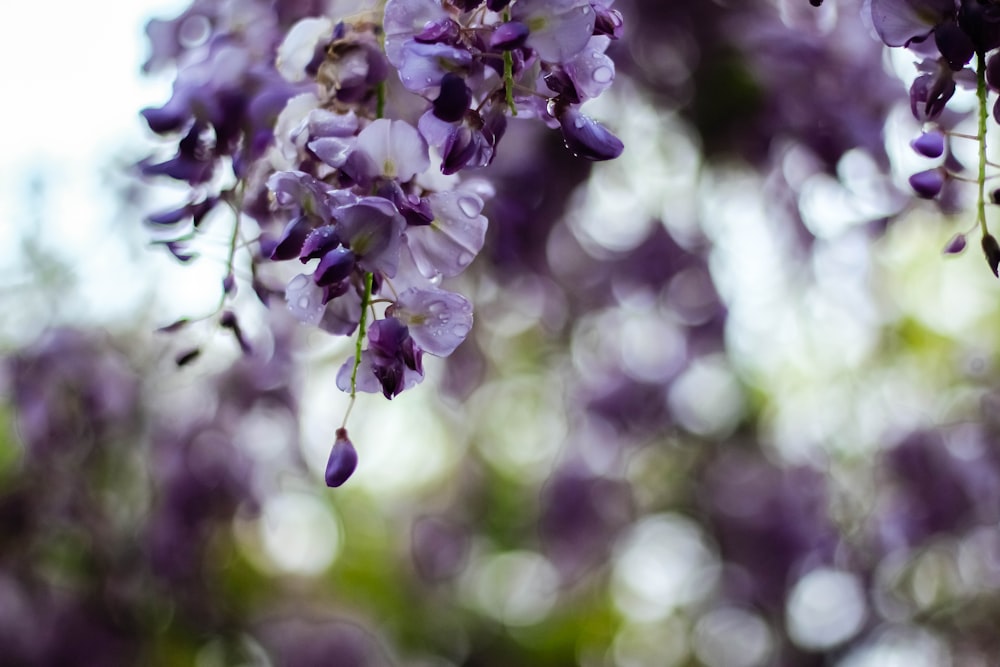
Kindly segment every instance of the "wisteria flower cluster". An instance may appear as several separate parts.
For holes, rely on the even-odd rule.
[[[978,185],[977,226],[981,233],[981,244],[991,270],[996,276],[1000,267],[1000,244],[988,229],[985,215],[987,168],[988,164],[986,145],[989,91],[1000,91],[1000,4],[982,0],[870,0],[872,23],[880,38],[891,47],[909,47],[923,58],[917,63],[918,75],[910,86],[910,106],[914,117],[925,125],[923,133],[912,142],[913,149],[924,157],[941,159],[941,165],[910,176],[910,184],[918,196],[929,199],[939,196],[947,180],[971,180]],[[961,83],[976,88],[978,101],[978,133],[973,137],[979,144],[978,171],[969,179],[960,174],[962,167],[950,152],[950,138],[966,136],[953,132],[954,119],[961,114],[946,114],[947,106]],[[966,232],[955,235],[946,248],[947,253],[960,253],[966,246]],[[993,107],[993,119],[1000,123],[1000,100]],[[1000,201],[995,191],[990,197],[995,204]]]
[[[568,150],[588,160],[617,158],[624,146],[610,131],[581,111],[581,104],[603,93],[614,81],[615,65],[604,51],[621,33],[624,19],[608,0],[389,0],[377,8],[355,3],[293,2],[289,0],[197,0],[174,21],[154,21],[147,28],[154,47],[148,70],[170,63],[178,65],[173,95],[164,106],[142,111],[152,131],[180,138],[174,158],[140,163],[143,175],[169,177],[189,184],[191,196],[183,206],[148,218],[165,233],[161,241],[182,262],[194,257],[188,245],[207,216],[222,203],[232,207],[236,217],[222,301],[236,289],[232,259],[240,246],[252,248],[253,287],[265,301],[271,291],[257,271],[267,263],[297,260],[305,267],[283,288],[287,306],[297,319],[336,335],[356,336],[356,354],[341,367],[336,384],[354,399],[355,392],[380,392],[390,399],[424,379],[423,354],[447,357],[472,331],[473,308],[465,297],[442,288],[441,281],[462,274],[483,247],[488,222],[482,210],[494,190],[486,179],[462,179],[458,172],[486,167],[493,161],[511,116],[534,119],[560,131]],[[327,483],[337,487],[352,474],[358,458],[347,434],[345,416],[328,463]],[[259,236],[247,240],[241,224],[251,218],[260,228]],[[222,321],[245,345],[231,310]]]

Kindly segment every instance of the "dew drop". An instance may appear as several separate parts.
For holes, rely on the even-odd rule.
[[[457,202],[458,206],[465,215],[470,218],[475,218],[479,213],[481,209],[480,204],[473,198],[469,196],[460,196]]]
[[[454,326],[451,330],[451,334],[457,337],[463,338],[469,334],[470,328],[467,324],[459,324]]]
[[[299,308],[304,311],[310,308],[310,301],[307,296],[303,296],[298,300],[297,304]]]
[[[579,117],[574,120],[574,125],[577,129],[581,129],[585,126],[585,121],[581,118]]]
[[[463,252],[458,256],[457,261],[460,266],[464,267],[471,263],[474,257],[472,253],[467,252]]]
[[[592,79],[597,83],[601,84],[610,82],[613,78],[613,74],[612,69],[606,66],[596,68],[592,74]]]
[[[432,82],[432,78],[430,77],[426,77],[425,79],[425,83],[427,84],[431,84]]]
[[[441,301],[436,301],[428,304],[428,311],[433,314],[442,313],[446,309],[446,305]]]

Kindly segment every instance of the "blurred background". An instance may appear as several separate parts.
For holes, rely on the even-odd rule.
[[[913,201],[905,177],[924,166],[905,145],[919,130],[908,109],[909,55],[884,53],[852,0],[829,0],[816,10],[803,0],[619,0],[626,33],[610,50],[618,69],[615,85],[587,111],[614,128],[627,147],[619,160],[590,166],[572,158],[556,134],[513,122],[497,160],[484,174],[496,183],[487,248],[453,286],[477,307],[474,334],[446,361],[427,359],[427,381],[391,401],[362,395],[352,414],[351,435],[361,458],[355,477],[337,491],[324,486],[322,470],[347,404],[334,379],[352,344],[300,326],[281,307],[264,308],[242,274],[235,303],[251,352],[210,317],[175,332],[156,331],[180,318],[208,316],[220,302],[230,222],[209,220],[194,261],[182,265],[152,241],[144,216],[177,201],[179,190],[137,179],[132,166],[162,145],[137,113],[169,98],[173,71],[143,75],[146,20],[178,16],[187,2],[106,2],[96,6],[60,1],[0,8],[0,66],[7,87],[0,169],[0,388],[0,654],[4,665],[541,667],[994,666],[1000,653],[1000,427],[998,286],[976,249],[946,258],[943,246],[973,223],[968,191],[957,185],[935,204]],[[174,362],[197,348],[201,354],[181,368]]]

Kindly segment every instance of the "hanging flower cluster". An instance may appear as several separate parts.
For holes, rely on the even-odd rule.
[[[614,80],[615,66],[604,50],[621,35],[623,19],[610,0],[388,0],[380,11],[363,3],[337,3],[333,14],[324,2],[197,0],[174,21],[153,21],[148,29],[154,47],[148,70],[170,63],[178,65],[173,95],[164,106],[142,111],[152,131],[179,138],[176,155],[165,161],[146,160],[139,165],[143,175],[169,177],[190,185],[190,198],[181,206],[148,219],[163,232],[161,242],[182,262],[194,258],[188,246],[205,217],[222,203],[232,207],[236,218],[222,300],[234,291],[233,258],[241,244],[241,221],[252,217],[261,233],[252,241],[254,288],[266,301],[269,292],[256,273],[264,263],[298,261],[305,267],[283,288],[287,306],[297,319],[336,335],[356,336],[356,352],[339,370],[337,386],[354,397],[356,392],[380,392],[390,399],[424,379],[423,355],[448,356],[472,331],[472,306],[462,295],[441,288],[441,280],[463,273],[484,245],[487,222],[482,209],[494,190],[485,179],[462,179],[458,173],[492,163],[511,116],[538,120],[561,133],[568,150],[587,160],[615,159],[624,148],[615,135],[580,110],[581,104],[603,93]],[[346,432],[346,416],[327,469],[327,483],[338,487],[353,471],[357,458]],[[231,311],[223,326],[239,333]]]
[[[949,179],[971,180],[978,185],[977,226],[981,234],[981,244],[991,270],[997,276],[1000,265],[1000,245],[988,229],[985,217],[987,168],[986,143],[989,90],[1000,92],[1000,4],[990,0],[871,0],[870,7],[872,23],[880,38],[891,47],[909,47],[923,58],[917,64],[918,74],[910,87],[910,105],[914,117],[926,125],[923,133],[911,143],[913,148],[920,156],[941,159],[940,166],[914,174],[908,179],[917,196],[930,199],[938,196]],[[971,179],[961,176],[962,165],[950,154],[950,137],[962,136],[952,131],[954,116],[945,115],[948,103],[961,83],[976,89],[978,101],[978,132],[972,138],[979,142],[978,170]],[[949,253],[960,253],[966,246],[966,232],[955,236],[944,250]],[[1000,100],[993,108],[994,119],[1000,123]],[[999,201],[995,192],[991,199]]]

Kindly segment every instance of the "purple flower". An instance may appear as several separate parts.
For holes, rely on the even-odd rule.
[[[947,103],[956,92],[956,84],[954,74],[949,67],[943,65],[937,61],[925,60],[922,66],[932,70],[915,78],[910,88],[910,102],[912,115],[919,121],[929,121],[937,119],[943,112]]]
[[[372,323],[368,331],[368,348],[362,354],[361,363],[357,369],[357,390],[370,393],[380,391],[389,399],[422,381],[423,377],[422,358],[423,351],[418,347],[410,336],[408,329],[402,322],[394,317],[387,317]],[[351,390],[351,377],[354,370],[354,358],[347,360],[338,373],[336,386],[346,392]]]

